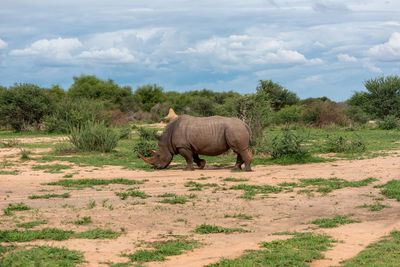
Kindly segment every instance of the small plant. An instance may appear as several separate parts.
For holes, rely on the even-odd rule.
[[[364,204],[360,206],[355,207],[358,208],[368,208],[369,211],[379,211],[385,208],[391,207],[389,205],[385,205],[380,203],[381,202],[377,202],[373,204]]]
[[[167,198],[160,201],[159,201],[160,203],[175,204],[184,204],[188,201],[186,196],[175,196],[172,198]]]
[[[235,178],[229,177],[224,179],[223,180],[223,181],[236,182],[242,182],[249,181],[249,179],[245,178]]]
[[[288,157],[297,157],[295,158],[303,157],[309,155],[309,153],[303,145],[307,138],[304,136],[297,135],[293,133],[287,128],[283,130],[281,135],[276,136],[271,140],[267,142],[267,146],[266,151],[275,159],[279,158]]]
[[[13,147],[17,147],[19,145],[19,141],[15,139],[3,139],[5,140],[0,140],[0,147],[10,148]]]
[[[88,209],[93,209],[96,205],[96,201],[95,200],[91,200],[91,202],[90,200],[87,206]]]
[[[73,154],[78,152],[78,149],[70,143],[62,142],[58,143],[57,143],[54,148],[54,151],[56,155],[64,155]]]
[[[104,123],[92,122],[88,122],[87,124],[72,128],[68,137],[70,142],[80,151],[90,151],[109,152],[113,150],[117,145],[119,138],[118,134],[112,129],[107,127]]]
[[[131,185],[142,184],[148,180],[133,180],[121,178],[116,178],[114,179],[77,179],[73,180],[69,179],[62,179],[56,182],[52,182],[44,184],[45,185],[56,185],[66,187],[72,187],[81,188],[92,187],[98,185],[120,184],[127,185]]]
[[[21,149],[20,153],[22,162],[23,161],[30,160],[30,157],[29,156],[32,152],[28,150],[23,149]]]
[[[395,129],[399,127],[399,120],[396,116],[392,115],[387,115],[389,116],[385,116],[383,120],[378,121],[378,127],[381,129],[386,130],[390,130]]]
[[[321,228],[332,228],[337,227],[340,225],[342,225],[352,223],[358,223],[362,221],[350,219],[348,216],[344,216],[338,215],[333,218],[327,218],[317,219],[310,222],[311,224],[315,224],[319,226]]]
[[[203,184],[191,181],[188,182],[183,185],[186,187],[193,187],[188,191],[200,191],[203,189],[201,188],[218,187],[218,184],[214,183],[207,183]]]
[[[227,228],[219,226],[206,224],[203,224],[199,226],[194,230],[195,233],[202,234],[222,233],[229,234],[235,232],[248,232],[250,231],[240,228]]]
[[[141,191],[135,190],[129,190],[126,192],[116,192],[115,195],[117,195],[120,199],[124,200],[130,196],[131,197],[138,197],[143,199],[151,197],[151,196]]]
[[[35,165],[31,168],[34,170],[44,170],[44,172],[49,173],[59,173],[63,172],[61,170],[67,169],[71,169],[73,167],[69,165],[57,164],[53,164],[55,165]]]
[[[398,201],[400,201],[400,181],[398,180],[392,180],[383,185],[377,186],[374,187],[379,188],[383,188],[381,191],[381,193],[389,198],[395,199]]]
[[[78,219],[74,221],[72,221],[73,224],[78,225],[83,225],[92,223],[92,220],[90,216],[86,216],[82,217],[82,219]]]
[[[248,215],[241,213],[238,214],[234,213],[233,215],[229,215],[227,214],[223,217],[228,218],[235,218],[248,220],[252,220],[253,218],[253,216]]]

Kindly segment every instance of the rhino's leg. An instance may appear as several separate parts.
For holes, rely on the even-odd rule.
[[[236,170],[240,170],[242,169],[241,166],[244,162],[244,161],[239,153],[237,153],[237,158],[236,163],[233,169]]]
[[[180,148],[179,150],[179,154],[183,156],[185,158],[187,165],[184,170],[194,170],[193,163],[193,155],[192,151],[189,150],[184,148]]]
[[[199,154],[193,154],[193,157],[194,161],[200,169],[203,169],[205,167],[206,161],[204,159],[200,159],[198,155]]]
[[[251,155],[248,150],[243,150],[245,151],[240,152],[240,155],[243,160],[245,164],[245,171],[251,171],[251,165],[250,167],[252,159]]]

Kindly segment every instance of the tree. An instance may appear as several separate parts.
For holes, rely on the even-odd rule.
[[[291,92],[280,85],[275,83],[271,80],[260,80],[258,85],[256,89],[257,91],[256,95],[260,101],[264,102],[269,101],[271,106],[275,112],[286,106],[290,106],[299,102],[299,99],[295,93]]]
[[[373,79],[367,80],[364,84],[368,92],[355,92],[351,98],[346,102],[351,106],[358,106],[362,108],[362,110],[375,117],[383,119],[385,117],[389,115],[400,117],[400,77],[396,75],[392,76],[380,77]]]
[[[163,92],[163,88],[162,87],[157,85],[158,84],[154,84],[152,85],[145,85],[137,88],[137,89],[133,95],[133,97],[137,103],[139,103],[140,106],[143,111],[150,112],[151,109],[155,104],[163,102],[165,100],[165,96]]]
[[[94,99],[99,100],[106,101],[114,105],[124,111],[134,108],[133,98],[132,93],[131,87],[127,86],[121,87],[119,85],[115,84],[113,80],[104,81],[99,79],[95,76],[87,75],[82,75],[79,77],[73,77],[74,82],[71,86],[68,91],[68,96],[74,99],[79,98]]]
[[[27,84],[16,84],[4,91],[0,95],[0,120],[5,125],[9,125],[16,131],[26,130],[29,126],[34,126],[38,127],[44,116],[50,113],[52,108],[50,97],[46,90],[35,85],[25,83]]]

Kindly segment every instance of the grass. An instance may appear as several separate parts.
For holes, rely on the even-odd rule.
[[[347,216],[343,215],[338,215],[333,218],[323,218],[314,220],[309,223],[314,224],[315,224],[319,226],[321,228],[330,228],[339,227],[337,226],[353,223],[358,223],[362,221],[351,219]]]
[[[214,183],[207,183],[203,184],[192,181],[190,181],[184,184],[185,187],[190,187],[192,188],[188,190],[191,191],[202,191],[203,188],[216,187],[218,187],[218,184]]]
[[[33,228],[39,225],[46,224],[47,224],[47,221],[45,220],[36,220],[38,221],[33,221],[22,223],[17,224],[16,226],[22,228],[28,229]]]
[[[17,175],[19,174],[19,170],[8,171],[0,170],[0,175]]]
[[[227,228],[219,226],[206,224],[203,224],[195,228],[194,232],[200,234],[205,234],[222,233],[229,234],[235,232],[249,232],[249,231],[242,228]]]
[[[28,249],[19,249],[9,253],[0,258],[0,266],[56,266],[71,267],[84,262],[83,253],[79,251],[73,250],[69,250],[65,248],[61,248],[46,246],[41,246]]]
[[[223,259],[218,263],[207,265],[209,267],[214,267],[243,266],[261,266],[265,267],[280,266],[308,266],[314,260],[319,259],[323,259],[324,257],[322,253],[332,246],[333,241],[330,236],[320,235],[316,235],[312,233],[291,233],[295,237],[285,240],[281,240],[261,243],[261,250],[247,250],[244,255],[236,259]]]
[[[166,198],[160,201],[159,202],[159,203],[172,204],[184,204],[189,201],[186,196],[173,196],[173,198]]]
[[[400,181],[398,180],[392,180],[383,185],[376,186],[376,188],[383,188],[381,191],[381,193],[389,198],[394,199],[395,199],[398,201],[400,201]]]
[[[379,211],[385,208],[389,208],[391,206],[382,204],[379,202],[377,202],[373,204],[364,204],[360,206],[355,207],[358,208],[368,208],[369,211]]]
[[[121,184],[126,185],[131,185],[142,184],[148,180],[133,180],[121,178],[118,178],[114,179],[62,179],[56,182],[46,183],[42,185],[54,185],[66,187],[71,187],[82,188],[91,187],[99,185]]]
[[[70,222],[76,225],[84,225],[92,223],[92,220],[90,216],[86,216],[82,217],[82,219],[78,219],[74,221]]]
[[[34,170],[44,170],[44,172],[49,173],[62,173],[61,169],[62,170],[66,169],[70,169],[73,167],[69,165],[58,164],[54,164],[52,165],[35,165],[31,168]]]
[[[233,215],[225,214],[224,217],[227,218],[235,218],[248,220],[252,220],[253,218],[253,216],[248,215],[241,213],[237,213],[239,214],[234,213]]]
[[[32,208],[21,202],[21,203],[12,204],[8,204],[8,206],[7,208],[2,211],[4,211],[4,215],[9,216],[13,215],[13,211],[19,211],[28,210],[32,209]]]
[[[144,192],[136,190],[129,190],[129,188],[127,192],[118,192],[114,193],[121,199],[124,200],[128,198],[129,197],[138,197],[143,199],[152,197]]]
[[[237,190],[243,190],[245,191],[243,195],[239,197],[242,198],[250,200],[255,198],[253,197],[258,194],[262,194],[266,195],[270,193],[280,193],[283,189],[282,187],[278,187],[267,185],[256,185],[241,184],[230,187],[230,189]]]
[[[379,266],[400,266],[400,253],[399,255],[400,247],[400,231],[392,231],[389,236],[385,236],[383,239],[378,242],[368,245],[366,249],[362,251],[355,257],[341,262],[341,266],[348,267],[368,266],[372,267]]]
[[[249,181],[249,179],[245,178],[235,178],[229,177],[224,179],[223,180],[223,181],[234,182],[242,182]]]
[[[191,251],[199,246],[198,241],[194,240],[187,240],[182,239],[178,240],[172,240],[161,242],[157,242],[152,244],[154,249],[144,249],[138,250],[132,254],[124,254],[123,256],[129,258],[133,262],[139,262],[139,263],[155,261],[165,261],[167,256],[179,255],[184,253],[186,251]]]
[[[69,198],[70,196],[70,194],[69,193],[66,193],[62,194],[53,194],[37,195],[33,195],[27,197],[30,199],[41,199],[58,198]]]
[[[26,242],[36,240],[55,240],[59,241],[74,238],[99,239],[112,239],[117,237],[121,234],[108,229],[104,230],[99,228],[77,233],[73,231],[67,230],[63,230],[51,228],[46,228],[39,230],[26,230],[22,231],[16,230],[0,230],[0,242]]]

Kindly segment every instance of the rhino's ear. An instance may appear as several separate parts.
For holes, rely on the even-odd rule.
[[[160,136],[155,133],[154,132],[154,136],[157,140],[161,141],[161,136]]]

